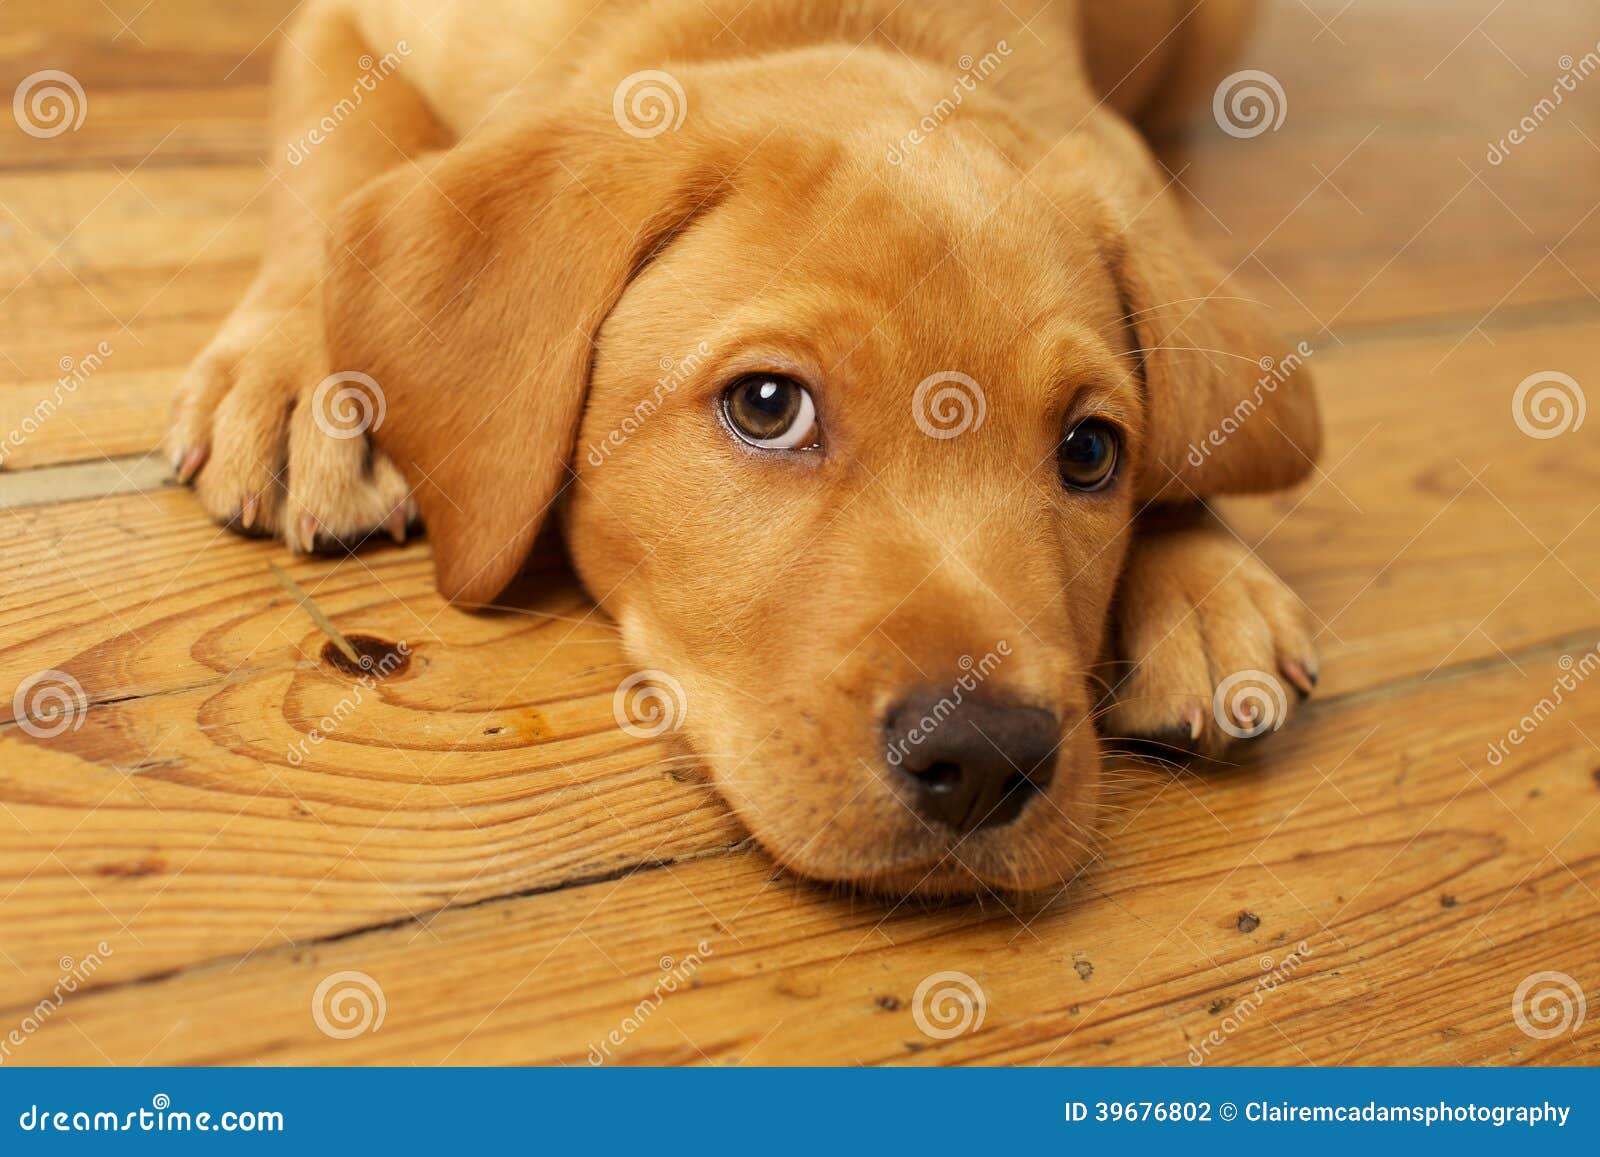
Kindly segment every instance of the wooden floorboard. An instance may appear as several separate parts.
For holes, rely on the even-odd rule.
[[[1571,841],[1575,824],[1600,809],[1599,753],[1574,749],[1563,725],[1538,733],[1515,765],[1472,779],[1453,757],[1478,745],[1484,716],[1509,699],[1536,694],[1560,648],[1517,657],[1531,670],[1526,680],[1508,666],[1317,707],[1312,725],[1280,736],[1271,757],[1220,773],[1176,779],[1152,768],[1133,772],[1106,862],[1075,890],[1041,907],[884,908],[790,881],[755,850],[716,848],[697,859],[543,893],[432,913],[325,944],[267,945],[252,956],[74,1000],[70,1024],[51,1024],[30,1043],[52,1059],[130,1059],[231,1061],[581,1062],[654,986],[664,964],[701,954],[694,987],[674,995],[626,1046],[630,1061],[1030,1062],[1185,1063],[1189,1049],[1265,975],[1293,953],[1294,978],[1261,1004],[1261,1020],[1216,1050],[1219,1060],[1291,1063],[1405,1058],[1416,1063],[1596,1062],[1593,1039],[1529,1040],[1504,1016],[1511,996],[1487,1005],[1482,983],[1557,952],[1588,961],[1600,947],[1600,850]],[[309,992],[331,971],[355,969],[380,980],[388,1004],[384,1030],[347,1041],[329,1039],[304,1015]],[[911,996],[923,976],[958,967],[985,987],[986,1026],[938,1047],[915,1028]],[[151,1006],[185,1010],[172,1035],[158,1043],[147,1013]],[[1574,709],[1569,723],[1600,735],[1600,701]]]
[[[1538,1040],[1511,1018],[1512,992],[1533,972],[1562,971],[1600,1000],[1600,691],[1581,684],[1501,762],[1487,753],[1600,643],[1600,421],[1542,440],[1517,428],[1510,397],[1528,375],[1561,370],[1593,392],[1600,345],[1600,77],[1587,80],[1500,166],[1484,152],[1552,89],[1562,56],[1600,43],[1600,12],[1580,0],[1520,7],[1419,1],[1375,7],[1275,2],[1243,65],[1277,74],[1290,102],[1282,130],[1240,141],[1206,121],[1162,146],[1206,245],[1271,304],[1283,329],[1310,346],[1329,428],[1323,471],[1297,493],[1227,504],[1232,526],[1299,592],[1319,624],[1325,677],[1306,715],[1227,766],[1175,771],[1120,762],[1104,857],[1068,894],[937,908],[854,899],[779,873],[669,741],[636,739],[615,727],[611,695],[627,668],[613,631],[552,553],[497,615],[463,615],[437,600],[426,541],[317,561],[218,532],[154,457],[174,380],[246,286],[265,237],[266,66],[287,2],[166,0],[144,12],[9,0],[0,19],[0,92],[42,66],[71,70],[92,102],[83,130],[53,139],[0,136],[0,439],[0,521],[0,1035],[104,942],[101,966],[15,1054],[26,1063],[589,1063],[594,1047],[619,1063],[1189,1063],[1201,1048],[1209,1064],[1600,1062],[1597,1029]],[[945,1040],[923,1033],[913,1015],[919,982],[956,969],[982,986],[983,1024]],[[319,982],[355,970],[383,992],[383,1028],[344,1039],[324,1032],[311,1012]],[[405,650],[403,669],[370,686],[332,661],[327,639],[273,569],[287,572],[344,633]],[[46,740],[20,727],[9,691],[48,670],[82,691],[77,727]],[[683,982],[641,1016],[666,975]]]

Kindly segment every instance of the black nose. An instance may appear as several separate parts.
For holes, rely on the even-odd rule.
[[[964,834],[982,828],[1014,822],[1033,797],[1048,786],[1053,776],[1060,736],[1058,720],[1052,712],[997,698],[964,698],[947,688],[915,692],[890,710],[886,721],[887,757],[891,772],[921,815]]]

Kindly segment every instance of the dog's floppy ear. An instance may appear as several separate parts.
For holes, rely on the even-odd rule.
[[[1112,221],[1102,247],[1122,296],[1130,339],[1146,391],[1149,437],[1139,484],[1141,499],[1184,501],[1208,495],[1265,491],[1291,486],[1308,475],[1321,448],[1321,422],[1306,360],[1310,348],[1291,346],[1273,331],[1264,308],[1204,256],[1184,226],[1176,199],[1166,190],[1111,200]]]
[[[324,292],[327,345],[334,372],[367,375],[378,420],[371,437],[406,475],[430,535],[439,590],[450,601],[476,606],[491,602],[520,569],[543,520],[563,490],[587,386],[594,334],[636,270],[698,211],[716,201],[723,177],[714,163],[732,144],[691,128],[644,140],[618,128],[606,99],[593,108],[542,115],[537,122],[488,131],[446,152],[400,167],[357,192],[340,209]]]

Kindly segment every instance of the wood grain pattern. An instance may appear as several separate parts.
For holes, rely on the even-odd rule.
[[[1077,891],[1036,909],[895,909],[837,898],[777,875],[759,854],[732,851],[582,886],[448,912],[332,943],[266,949],[238,968],[225,963],[73,1000],[70,1024],[51,1024],[28,1045],[50,1059],[182,1061],[578,1062],[651,994],[663,970],[699,953],[692,986],[674,994],[611,1054],[630,1063],[793,1061],[942,1063],[1067,1061],[1185,1063],[1189,1051],[1289,953],[1299,953],[1294,975],[1213,1052],[1220,1063],[1328,1063],[1400,1059],[1416,1063],[1596,1062],[1600,1047],[1588,1037],[1530,1041],[1506,1017],[1509,990],[1486,1002],[1481,989],[1552,953],[1591,962],[1600,943],[1600,850],[1562,844],[1600,808],[1595,749],[1574,749],[1566,722],[1600,735],[1600,708],[1591,700],[1534,738],[1517,765],[1484,775],[1458,764],[1453,754],[1482,747],[1487,720],[1506,702],[1534,694],[1554,662],[1555,650],[1524,656],[1529,678],[1509,670],[1321,706],[1311,727],[1279,736],[1269,759],[1203,778],[1140,770],[1121,801],[1131,817],[1100,868]],[[923,976],[955,967],[972,975],[988,995],[985,1027],[943,1044],[927,1040],[912,1021],[912,993]],[[313,989],[328,974],[355,968],[377,980],[388,1002],[383,1030],[348,1040],[328,1039],[307,1017]],[[150,1004],[182,1012],[163,1041],[152,1032]]]
[[[14,1051],[18,1063],[589,1063],[592,1047],[619,1063],[1189,1063],[1196,1048],[1212,1063],[1597,1063],[1596,1029],[1539,1040],[1516,1028],[1511,994],[1527,974],[1558,969],[1600,996],[1600,693],[1582,682],[1547,712],[1538,705],[1600,642],[1600,435],[1593,420],[1556,438],[1527,437],[1512,418],[1511,393],[1529,375],[1558,369],[1588,383],[1600,329],[1600,80],[1591,80],[1499,167],[1483,151],[1550,89],[1561,53],[1584,54],[1600,37],[1593,6],[1572,0],[1513,14],[1485,4],[1406,3],[1339,15],[1278,3],[1242,63],[1281,77],[1290,109],[1281,131],[1239,141],[1204,123],[1167,149],[1207,245],[1247,275],[1312,354],[1330,425],[1324,472],[1298,493],[1227,505],[1234,528],[1299,591],[1323,628],[1324,681],[1307,715],[1227,768],[1121,767],[1104,857],[1068,895],[933,908],[849,898],[778,874],[667,739],[636,740],[615,726],[612,693],[627,670],[613,632],[552,554],[499,615],[466,616],[438,602],[425,541],[316,562],[220,533],[144,459],[159,439],[172,383],[246,285],[263,237],[265,62],[286,2],[164,1],[122,27],[109,9],[9,0],[0,37],[0,91],[41,67],[68,68],[86,87],[92,113],[78,134],[0,137],[0,438],[23,429],[66,371],[106,343],[113,351],[0,458],[0,1036],[34,1017],[64,971],[101,954],[93,976]],[[285,567],[344,633],[406,647],[404,668],[370,685],[327,658],[327,640],[272,575]],[[919,982],[949,969],[974,977],[986,1002],[982,1026],[944,1040],[923,1033],[914,1014]],[[342,1040],[321,1031],[311,1007],[322,980],[354,969],[383,991],[383,1028]],[[9,691],[55,671],[83,693],[72,727],[46,739],[21,726]],[[1533,711],[1546,715],[1502,761],[1488,753]],[[702,957],[658,1006],[658,984]]]

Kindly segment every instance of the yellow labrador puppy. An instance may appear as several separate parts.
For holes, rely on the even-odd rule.
[[[729,803],[776,858],[804,875],[905,893],[1042,888],[1072,877],[1090,854],[1101,808],[1100,730],[1209,752],[1281,720],[1215,691],[1246,671],[1310,692],[1317,660],[1298,600],[1197,504],[1207,496],[1290,486],[1307,474],[1321,437],[1311,383],[1252,301],[1196,250],[1167,178],[1133,126],[1209,95],[1247,5],[1179,0],[1090,3],[970,0],[309,0],[287,31],[275,81],[273,238],[256,285],[182,383],[170,445],[175,466],[213,518],[307,551],[426,524],[442,593],[463,605],[488,605],[520,568],[542,523],[555,516],[586,588],[618,622],[630,657],[673,683],[688,707],[684,731]],[[1289,368],[1263,379],[1263,358]]]

